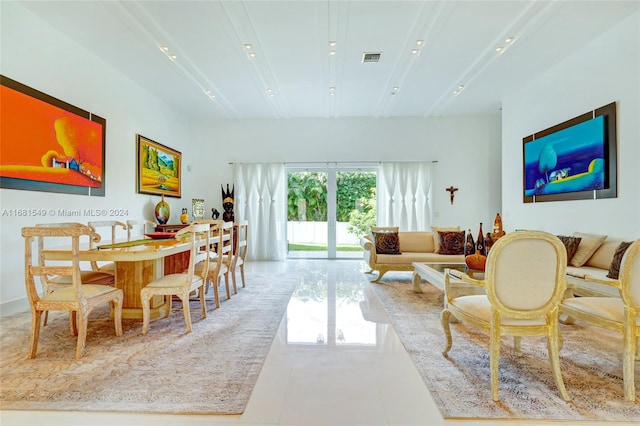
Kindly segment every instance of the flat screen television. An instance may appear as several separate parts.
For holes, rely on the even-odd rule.
[[[612,103],[527,137],[523,138],[523,199],[525,203],[563,200],[613,198],[617,197],[616,170],[616,103]]]

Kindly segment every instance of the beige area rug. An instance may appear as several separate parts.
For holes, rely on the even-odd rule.
[[[536,337],[522,338],[523,357],[517,357],[513,351],[513,339],[504,336],[501,349],[499,389],[501,401],[495,404],[491,399],[490,388],[488,338],[483,332],[456,324],[451,327],[453,343],[447,359],[442,355],[445,339],[439,318],[443,307],[443,293],[428,283],[422,282],[423,295],[414,293],[407,274],[389,274],[382,283],[372,285],[393,326],[445,418],[463,418],[506,419],[640,421],[640,404],[625,401],[623,394],[621,344],[621,335],[579,325],[561,325],[564,344],[561,353],[561,369],[566,387],[572,399],[570,403],[565,402],[558,393],[553,378],[546,348],[546,339]],[[636,362],[636,388],[640,390],[638,378],[640,372]]]
[[[141,320],[123,320],[123,337],[116,337],[109,316],[108,308],[93,312],[89,322],[86,353],[80,361],[73,360],[76,341],[68,332],[68,316],[62,312],[52,313],[47,327],[42,326],[37,357],[27,361],[30,325],[30,312],[1,319],[0,409],[107,411],[155,413],[237,414],[244,411],[291,295],[300,279],[285,275],[246,273],[247,287],[238,289],[238,294],[225,301],[221,288],[222,306],[217,310],[212,300],[207,303],[207,319],[201,320],[199,302],[190,301],[193,332],[187,335],[180,301],[174,302],[170,318],[153,321],[146,336],[141,335]]]

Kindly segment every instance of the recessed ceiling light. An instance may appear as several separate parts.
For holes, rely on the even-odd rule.
[[[255,58],[256,56],[257,55],[253,52],[252,52],[247,55],[251,58]]]
[[[514,37],[510,37],[506,39],[505,38],[505,43],[512,43],[515,39]]]
[[[464,89],[465,86],[463,85],[459,85],[458,88],[460,90]]]
[[[244,44],[244,48],[247,50],[251,50],[252,49],[252,45],[250,44]]]
[[[178,58],[177,57],[175,54],[171,54],[167,56],[169,57],[169,58],[174,61]]]
[[[161,44],[160,49],[165,52],[169,51],[169,48],[166,46],[162,45]]]
[[[329,55],[331,56],[335,56],[336,55],[336,51],[332,50],[333,51],[329,51]]]
[[[335,47],[337,44],[337,42],[335,41],[329,41],[329,46],[331,47]]]
[[[496,48],[496,52],[500,53],[504,51],[505,48],[501,46]]]
[[[416,48],[415,48],[411,50],[411,53],[414,54],[418,54],[420,50]]]
[[[395,86],[391,89],[395,92],[399,90],[399,86]]]
[[[211,99],[215,99],[215,96],[211,90],[205,90],[205,92],[209,97]]]
[[[416,43],[416,45],[421,46],[425,44],[425,41],[423,40],[417,40]]]

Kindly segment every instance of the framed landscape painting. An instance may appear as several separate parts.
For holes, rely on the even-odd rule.
[[[106,119],[79,108],[4,76],[0,76],[0,139],[1,143],[0,170],[0,187],[14,189],[96,196],[105,196],[105,145]]]
[[[138,134],[137,139],[137,192],[142,193],[181,198],[181,153],[157,142]]]

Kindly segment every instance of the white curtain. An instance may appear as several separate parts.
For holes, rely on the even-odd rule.
[[[271,163],[267,164],[235,164],[234,177],[236,196],[235,204],[237,220],[248,220],[249,232],[247,258],[254,260],[283,260],[286,256],[285,236],[286,226],[286,206],[285,173],[284,164]]]
[[[431,193],[432,189],[432,162],[391,162],[389,163],[382,163],[380,167],[378,189],[378,218],[377,222],[379,226],[397,226],[403,231],[416,231],[430,230],[432,221]]]

